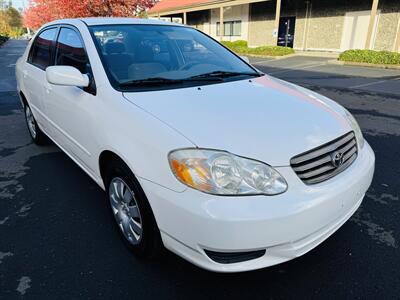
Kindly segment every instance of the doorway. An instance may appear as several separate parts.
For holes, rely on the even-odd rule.
[[[292,17],[282,17],[280,18],[277,44],[279,46],[283,46],[293,48],[294,43],[295,25],[296,17],[294,16]]]

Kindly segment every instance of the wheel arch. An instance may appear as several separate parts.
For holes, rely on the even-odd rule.
[[[28,105],[28,102],[26,97],[22,90],[19,92],[19,94],[21,103],[24,108],[26,105]]]
[[[121,163],[127,166],[130,171],[137,181],[139,182],[139,176],[136,169],[132,166],[130,161],[121,153],[117,151],[112,148],[107,148],[103,150],[102,150],[99,155],[98,162],[99,173],[105,188],[106,190],[106,177],[108,169],[107,169],[111,162],[113,161]]]
[[[105,189],[106,187],[106,181],[107,169],[109,165],[112,161],[116,161],[124,164],[128,166],[131,171],[133,172],[128,163],[119,155],[113,151],[109,150],[104,150],[99,154],[98,164],[100,175],[103,182]]]
[[[121,163],[127,166],[135,180],[138,183],[139,187],[145,196],[147,202],[148,202],[150,209],[152,215],[157,225],[157,221],[155,217],[153,208],[151,203],[147,196],[147,195],[139,181],[138,176],[137,176],[132,168],[126,160],[121,156],[115,152],[111,150],[104,150],[100,153],[98,162],[100,175],[102,179],[104,186],[105,190],[107,190],[107,180],[106,176],[108,171],[107,168],[110,164],[113,161]]]

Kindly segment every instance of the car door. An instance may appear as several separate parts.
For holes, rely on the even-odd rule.
[[[46,76],[45,69],[50,65],[52,65],[53,59],[54,42],[58,28],[56,27],[49,27],[42,30],[37,36],[33,42],[27,60],[22,69],[22,73],[25,89],[27,99],[35,118],[42,130],[48,133],[49,129],[45,111],[44,85],[46,81]]]
[[[71,26],[61,26],[58,35],[55,45],[55,65],[65,65],[74,67],[84,74],[88,74],[91,79],[91,85],[87,88],[83,88],[72,86],[53,85],[46,81],[45,87],[46,111],[51,124],[53,137],[62,148],[90,173],[94,173],[93,171],[97,162],[93,157],[93,153],[97,143],[93,133],[95,129],[94,124],[94,120],[96,120],[95,110],[96,104],[94,81],[88,56],[87,56],[83,41],[78,30]]]

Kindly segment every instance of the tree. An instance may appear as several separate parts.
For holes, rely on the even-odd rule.
[[[21,27],[22,25],[22,17],[19,11],[12,7],[11,7],[6,10],[6,16],[8,23],[10,27]]]
[[[2,10],[0,10],[0,35],[2,35],[14,37],[18,36],[22,34],[22,17],[18,10],[12,7]]]
[[[28,9],[24,12],[24,23],[26,27],[36,29],[45,23],[54,20],[64,18],[91,17],[108,17],[112,16],[119,17],[131,17],[136,16],[146,9],[149,8],[155,4],[156,0],[82,0],[78,1],[62,0],[30,0]]]

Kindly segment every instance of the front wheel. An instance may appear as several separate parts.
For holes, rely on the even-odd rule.
[[[47,138],[45,134],[42,132],[37,123],[29,106],[27,103],[24,107],[24,110],[26,122],[30,135],[34,143],[38,145],[42,145],[46,143]]]
[[[146,197],[139,183],[128,167],[123,162],[113,162],[108,169],[106,181],[107,193],[109,199],[110,207],[118,228],[126,245],[136,254],[147,257],[154,257],[158,255],[162,248],[162,244],[159,230],[150,206]]]

